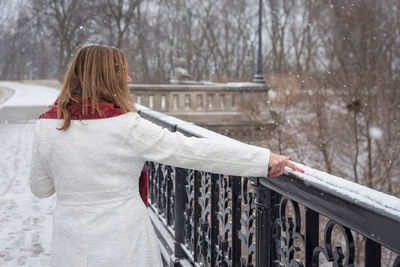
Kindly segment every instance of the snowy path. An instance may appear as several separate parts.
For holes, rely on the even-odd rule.
[[[14,93],[4,103],[0,104],[0,122],[23,122],[37,119],[39,115],[45,111],[55,100],[59,93],[56,89],[44,86],[20,83],[18,82],[0,82],[0,87],[11,89]]]
[[[13,95],[0,105],[0,223],[0,266],[8,267],[22,266],[41,267],[50,265],[50,250],[52,226],[52,214],[55,203],[55,198],[43,199],[38,199],[31,194],[28,182],[31,154],[31,148],[35,124],[27,121],[37,118],[37,113],[44,110],[53,103],[59,92],[54,89],[48,87],[11,82],[0,82],[0,87],[10,88],[14,91]],[[15,122],[10,124],[6,122]]]
[[[50,245],[52,226],[52,212],[55,202],[55,198],[45,199],[38,199],[32,195],[29,188],[28,181],[29,170],[31,154],[31,144],[33,136],[34,124],[30,123],[24,124],[0,124],[0,145],[1,149],[0,158],[0,191],[1,195],[0,202],[0,266],[50,266]]]
[[[0,82],[0,87],[4,87],[9,88],[16,92],[4,103],[0,107],[6,107],[35,106],[47,106],[52,104],[58,95],[59,91],[55,89],[49,87],[37,85],[27,84],[16,82]]]

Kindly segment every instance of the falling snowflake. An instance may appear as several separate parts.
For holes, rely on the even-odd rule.
[[[381,139],[383,134],[382,130],[380,128],[376,127],[372,126],[374,127],[370,127],[369,132],[371,138],[374,139]]]
[[[271,100],[275,99],[277,97],[277,93],[275,91],[271,90],[269,90],[268,95]]]

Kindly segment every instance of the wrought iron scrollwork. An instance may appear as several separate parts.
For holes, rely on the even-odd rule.
[[[185,206],[185,221],[184,226],[185,230],[184,233],[185,243],[187,247],[188,247],[193,244],[192,241],[192,231],[193,225],[192,221],[194,201],[194,176],[193,178],[194,171],[192,170],[187,170],[186,183],[185,190],[186,194],[187,202]]]
[[[169,165],[169,169],[167,182],[166,209],[166,215],[167,225],[173,228],[174,224],[174,209],[175,189],[175,182],[176,172],[174,167],[170,166]]]
[[[211,229],[209,224],[211,215],[211,174],[207,173],[201,172],[201,181],[199,202],[201,209],[202,216],[201,216],[198,227],[198,236],[199,236],[197,244],[197,248],[201,255],[201,260],[206,266],[211,260],[211,250],[208,249],[211,247]]]
[[[260,254],[255,242],[256,228],[256,221],[262,214],[257,215],[256,194],[250,190],[250,179],[246,177],[225,176],[192,170],[182,169],[180,175],[185,182],[180,184],[186,189],[181,194],[185,200],[182,219],[182,231],[180,244],[185,245],[187,249],[184,253],[194,261],[204,266],[219,266],[228,267],[240,265],[240,266],[253,267]],[[264,203],[267,208],[265,212],[274,207],[276,215],[272,216],[274,232],[272,236],[273,240],[267,241],[263,248],[268,244],[275,244],[274,248],[269,257],[281,266],[291,267],[318,266],[321,255],[335,267],[355,267],[355,246],[352,233],[350,229],[332,220],[325,224],[324,245],[318,247],[318,233],[313,237],[307,229],[313,225],[318,228],[318,217],[312,218],[306,214],[306,221],[301,220],[299,204],[293,200],[279,196],[278,201]],[[149,162],[148,166],[150,203],[153,209],[157,210],[165,226],[174,228],[174,202],[176,169],[170,166]],[[332,241],[335,226],[344,234],[345,246],[333,247]],[[297,256],[304,248],[306,256],[304,261]],[[392,267],[400,267],[400,255],[394,262]],[[306,223],[306,231],[302,234],[301,229],[302,223]],[[317,240],[310,247],[312,237]],[[239,247],[244,248],[242,254]],[[287,212],[289,207],[292,212]],[[273,225],[269,223],[264,225]]]
[[[354,241],[353,236],[350,229],[330,219],[325,226],[324,241],[324,247],[317,247],[314,249],[313,256],[312,260],[313,266],[318,266],[319,258],[319,254],[321,253],[324,255],[328,262],[332,262],[334,267],[354,267],[355,249]],[[335,225],[339,227],[344,236],[347,250],[344,254],[342,247],[336,247],[333,251],[332,244],[332,235]],[[345,257],[345,255],[347,255],[345,263],[342,262]]]
[[[283,197],[280,203],[279,218],[275,222],[275,226],[276,250],[280,264],[289,267],[304,267],[303,263],[298,259],[294,259],[294,255],[296,252],[301,250],[299,246],[295,245],[295,239],[302,243],[304,248],[305,243],[305,239],[303,234],[301,232],[301,220],[300,211],[298,203],[292,200]],[[293,213],[291,217],[286,214],[286,208],[288,204],[291,206]]]
[[[394,262],[392,267],[400,267],[400,256],[398,256]]]
[[[260,177],[251,177],[253,192],[248,191],[248,178],[204,173],[192,170],[167,166],[153,162],[148,162],[149,190],[150,211],[161,215],[150,217],[162,222],[153,224],[157,227],[163,227],[174,234],[175,242],[171,242],[170,235],[159,235],[167,249],[162,251],[175,251],[172,255],[163,254],[164,261],[174,266],[184,262],[197,266],[221,266],[225,267],[238,266],[273,266],[277,265],[289,267],[318,266],[320,258],[325,257],[328,262],[335,267],[354,267],[355,247],[352,231],[365,235],[364,250],[364,258],[365,266],[381,266],[382,260],[393,261],[392,254],[382,258],[382,247],[397,253],[399,246],[397,231],[398,222],[390,211],[381,210],[377,212],[374,205],[362,205],[351,198],[345,198],[339,193],[329,187],[309,185],[306,179],[291,179],[296,175],[292,173],[282,175],[280,179],[263,181]],[[184,130],[185,136],[191,133],[180,128],[176,123],[170,124],[164,118],[142,111],[151,121],[167,126],[174,131]],[[336,227],[344,234],[345,245],[335,247],[332,243]],[[325,226],[324,243],[320,245],[320,214],[329,219]],[[305,211],[304,220],[301,219],[299,206],[295,200],[304,205]],[[390,266],[400,267],[400,257],[396,254],[396,258]],[[371,222],[358,223],[365,218],[372,218]],[[321,177],[319,172],[314,172],[315,178]],[[339,223],[352,227],[351,230]],[[290,205],[292,213],[286,210]],[[303,224],[304,232],[300,231]]]
[[[171,166],[160,164],[153,162],[148,162],[147,166],[149,179],[149,197],[150,203],[158,212],[168,226],[173,227],[174,212],[174,188],[175,170]]]
[[[159,164],[152,162],[148,162],[147,166],[148,168],[149,186],[148,190],[149,192],[149,203],[155,205],[156,201],[158,188],[157,179],[157,175]]]
[[[167,199],[167,186],[168,182],[167,181],[169,174],[169,166],[160,164],[159,167],[160,174],[161,174],[158,179],[158,183],[159,191],[157,205],[160,214],[164,217],[166,217],[166,213]]]
[[[232,223],[229,219],[229,217],[232,213],[232,210],[229,204],[232,200],[231,194],[232,190],[231,185],[231,177],[226,178],[221,174],[218,180],[218,184],[220,189],[220,198],[218,204],[219,210],[217,216],[222,232],[218,236],[217,247],[217,251],[216,266],[231,266],[232,264],[231,258],[232,258],[231,252],[231,248],[229,245],[229,235],[232,230]]]
[[[244,206],[244,218],[242,217],[240,221],[242,226],[245,230],[239,230],[239,239],[241,240],[242,244],[245,249],[245,257],[241,257],[240,261],[242,266],[250,267],[254,266],[253,261],[254,255],[256,251],[256,246],[254,240],[256,230],[255,225],[256,215],[256,211],[254,202],[255,200],[255,196],[253,192],[249,192],[249,178],[245,177],[242,184],[242,190],[241,194]]]

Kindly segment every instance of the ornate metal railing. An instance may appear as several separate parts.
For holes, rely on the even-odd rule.
[[[270,179],[263,177],[239,177],[178,168],[148,161],[149,183],[150,216],[159,237],[162,254],[166,265],[172,266],[331,266],[400,267],[400,199],[381,193],[382,200],[373,202],[373,197],[363,202],[357,194],[351,195],[332,189],[332,185],[315,182],[315,178],[323,181],[328,174],[307,168],[305,173],[312,172],[311,176],[298,177],[288,172],[278,178]],[[226,138],[212,132],[183,121],[137,106],[141,116],[172,131],[178,131],[188,136],[215,138]],[[375,191],[354,184],[350,187],[360,190],[360,194]],[[338,177],[338,183],[343,181]]]

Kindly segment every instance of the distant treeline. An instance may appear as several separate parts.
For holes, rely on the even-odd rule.
[[[177,58],[182,57],[186,62],[188,71],[197,79],[207,79],[217,81],[250,81],[254,75],[257,50],[258,1],[240,0],[102,0],[95,1],[67,0],[21,0],[16,12],[8,12],[7,8],[12,0],[1,2],[0,47],[0,79],[23,79],[62,78],[74,52],[84,44],[97,43],[121,48],[128,57],[131,73],[135,81],[143,83],[164,83],[169,81]],[[400,66],[400,2],[396,0],[331,1],[309,0],[264,0],[263,5],[263,34],[264,72],[273,74],[291,72],[312,75],[320,75],[327,72],[339,75],[343,78],[350,79],[354,76],[365,82],[364,75],[373,76],[374,82],[384,81],[389,83],[398,78]]]

